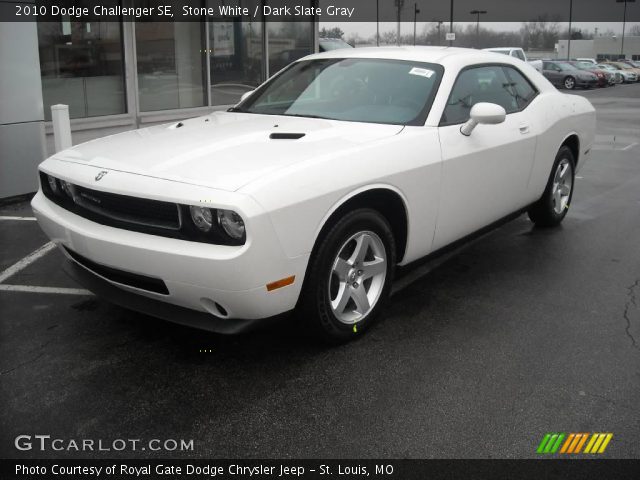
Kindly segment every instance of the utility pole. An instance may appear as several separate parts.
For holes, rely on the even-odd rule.
[[[414,47],[416,44],[416,34],[417,18],[417,14],[421,13],[420,12],[420,11],[417,7],[417,3],[414,3],[414,23],[413,42]]]
[[[469,12],[471,13],[469,14],[475,15],[477,16],[476,33],[476,47],[479,48],[479,28],[480,16],[481,14],[485,14],[488,12],[485,10],[473,10]]]

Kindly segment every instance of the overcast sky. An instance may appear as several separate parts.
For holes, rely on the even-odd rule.
[[[617,35],[621,35],[624,5],[620,0],[454,0],[454,19],[456,24],[474,23],[475,16],[470,14],[470,10],[479,9],[488,12],[481,17],[481,25],[495,30],[516,31],[520,29],[523,21],[535,19],[542,16],[558,21],[563,28],[568,27],[570,5],[574,28],[592,31],[597,27],[600,33],[611,30]],[[356,33],[365,38],[375,34],[377,18],[391,21],[380,23],[380,32],[397,30],[395,22],[398,12],[396,0],[319,0],[319,6],[325,11],[328,5],[349,6],[355,9],[350,22],[330,22],[331,17],[321,17],[320,27],[338,26],[349,36]],[[419,9],[417,27],[418,33],[429,27],[437,20],[442,20],[448,25],[451,4],[449,0],[400,0],[403,5],[400,12],[402,22],[401,31],[405,34],[413,33],[414,8]],[[627,30],[640,22],[640,0],[630,0],[626,7]]]
[[[340,27],[345,33],[345,38],[357,33],[363,39],[376,34],[376,22],[324,22],[320,21],[320,28],[327,27],[325,28]],[[572,30],[581,29],[592,33],[597,26],[599,34],[603,33],[608,30],[613,31],[616,35],[620,35],[622,31],[622,22],[572,22]],[[481,22],[480,26],[499,31],[517,31],[522,27],[522,22]],[[388,22],[380,22],[380,32],[392,31],[396,32],[396,23]],[[401,31],[403,35],[413,33],[413,22],[402,22],[401,27]],[[431,28],[434,22],[417,22],[417,32],[420,33],[426,28]],[[640,23],[630,22],[626,24],[627,35],[632,25],[640,25]],[[560,26],[564,28],[568,28],[568,22],[559,22]],[[461,25],[465,26],[469,23],[463,22],[456,22],[456,25]],[[448,22],[446,22],[443,32],[448,30]]]

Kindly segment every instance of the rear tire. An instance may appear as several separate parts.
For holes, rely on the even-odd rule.
[[[575,78],[571,76],[568,76],[563,80],[563,84],[566,89],[571,90],[575,89],[576,85],[576,83]]]
[[[366,331],[374,322],[387,300],[395,272],[396,246],[391,228],[385,217],[375,210],[364,208],[349,212],[332,226],[321,239],[310,260],[298,307],[298,311],[306,326],[313,336],[331,344],[339,344],[352,340]]]
[[[559,225],[567,214],[571,201],[573,193],[575,180],[575,161],[572,151],[566,146],[562,146],[557,153],[546,188],[542,196],[528,211],[529,218],[539,227],[553,227]]]

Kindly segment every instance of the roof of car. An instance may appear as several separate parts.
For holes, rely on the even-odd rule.
[[[399,47],[368,47],[362,48],[333,50],[304,57],[304,59],[343,58],[367,58],[390,59],[436,63],[442,64],[459,61],[511,62],[510,57],[484,50],[439,46],[401,46]]]

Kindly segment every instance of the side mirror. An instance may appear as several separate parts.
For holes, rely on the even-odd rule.
[[[460,127],[460,132],[466,136],[470,136],[475,127],[480,124],[486,124],[490,125],[504,123],[506,116],[506,111],[502,106],[491,103],[477,103],[471,108],[470,115],[470,119]]]
[[[241,99],[240,97],[240,102],[244,101],[247,98],[256,90],[250,90],[242,94]]]

